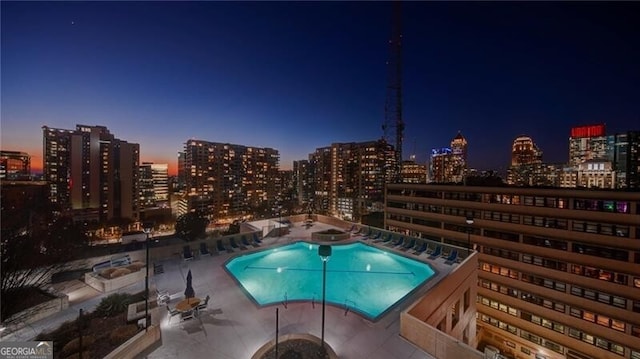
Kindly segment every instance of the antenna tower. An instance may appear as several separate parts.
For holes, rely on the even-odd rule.
[[[392,29],[391,38],[389,41],[389,58],[387,62],[387,84],[385,108],[385,120],[382,127],[384,133],[383,137],[387,143],[392,143],[392,138],[395,134],[395,149],[396,159],[395,178],[396,182],[400,182],[400,171],[402,159],[402,155],[404,124],[402,116],[402,63],[401,0],[393,1]]]

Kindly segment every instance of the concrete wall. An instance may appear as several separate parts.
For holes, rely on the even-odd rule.
[[[161,340],[161,333],[159,325],[150,325],[147,332],[143,330],[117,348],[103,359],[132,359],[137,357],[137,355]]]
[[[473,358],[483,358],[483,354],[475,350],[476,342],[476,331],[477,261],[477,253],[473,253],[470,257],[454,268],[451,273],[401,314],[401,324],[400,335],[430,354],[440,359]]]
[[[141,270],[113,279],[106,279],[93,272],[87,272],[84,277],[85,282],[86,284],[103,293],[107,293],[130,285],[145,279],[146,273],[145,269],[143,267]],[[152,271],[150,271],[148,275],[152,276]]]
[[[61,293],[50,293],[56,296],[56,297],[48,301],[24,310],[13,315],[7,320],[4,322],[9,323],[11,331],[17,330],[25,326],[50,316],[68,308],[68,295]]]

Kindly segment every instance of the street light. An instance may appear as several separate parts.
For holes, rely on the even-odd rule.
[[[473,225],[474,221],[474,220],[472,215],[467,215],[466,220],[466,224],[469,226],[467,227],[468,241],[467,246],[468,254],[470,254],[471,249],[470,244],[470,240],[471,226]]]
[[[319,245],[318,253],[322,260],[323,264],[323,281],[322,304],[322,326],[321,339],[322,347],[325,347],[324,337],[325,317],[325,304],[326,282],[326,265],[332,253],[332,249],[330,245]]]
[[[145,287],[145,332],[148,330],[149,322],[148,312],[149,308],[149,248],[149,242],[150,234],[153,228],[154,223],[150,222],[143,222],[143,229],[146,236],[145,246],[146,248],[146,263],[145,268],[146,266]]]

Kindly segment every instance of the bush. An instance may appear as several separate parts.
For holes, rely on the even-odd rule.
[[[126,311],[129,304],[132,303],[132,296],[127,293],[114,293],[102,299],[96,309],[96,312],[103,316],[110,317],[114,316],[118,314]]]
[[[77,353],[80,349],[80,343],[79,338],[76,337],[68,342],[62,349],[61,356],[66,357],[74,353]],[[95,338],[92,336],[82,336],[82,345],[85,350],[89,347],[95,342]],[[85,357],[83,354],[83,358]]]
[[[132,324],[116,329],[111,332],[109,336],[110,342],[114,345],[118,345],[124,342],[132,337],[138,333],[138,328],[136,324]]]
[[[114,271],[111,274],[110,278],[112,279],[120,277],[131,273],[131,271],[129,269],[125,268],[119,268]]]
[[[132,272],[136,272],[145,267],[145,264],[137,261],[132,263],[125,268],[129,269]]]

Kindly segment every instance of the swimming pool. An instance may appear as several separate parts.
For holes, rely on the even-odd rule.
[[[376,320],[403,298],[434,275],[433,269],[427,264],[357,242],[350,244],[332,246],[332,254],[327,264],[326,301],[359,313],[371,320]],[[260,306],[290,301],[311,301],[322,303],[322,262],[318,254],[318,245],[305,242],[298,242],[292,244],[239,256],[225,263],[225,268],[237,281],[245,291]]]

